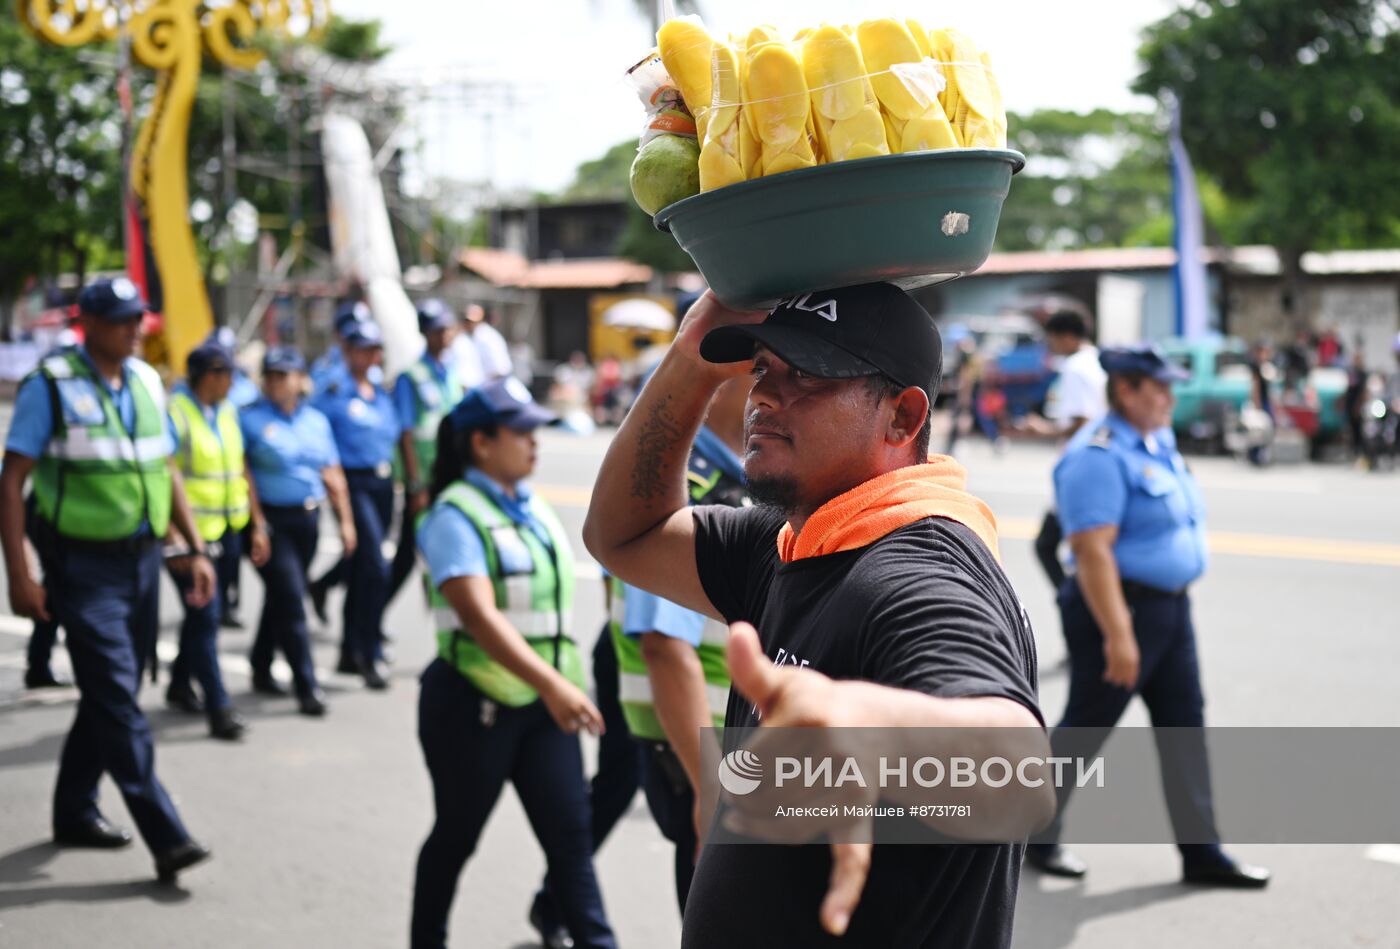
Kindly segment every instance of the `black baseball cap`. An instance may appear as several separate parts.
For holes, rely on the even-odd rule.
[[[141,318],[147,310],[147,304],[136,285],[125,276],[112,279],[99,279],[83,289],[78,298],[79,312],[110,322],[123,322]]]
[[[785,362],[802,371],[821,378],[850,378],[883,374],[901,386],[922,388],[931,400],[939,387],[942,345],[939,331],[928,312],[904,291],[891,284],[880,282],[810,293],[781,300],[763,323],[727,326],[712,330],[701,343],[701,357],[718,364],[752,359],[756,344],[762,344]]]

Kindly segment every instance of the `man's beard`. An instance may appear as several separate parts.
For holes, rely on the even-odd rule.
[[[798,484],[796,479],[789,477],[772,476],[746,480],[746,486],[751,499],[762,506],[774,508],[787,516],[797,509],[799,499]]]

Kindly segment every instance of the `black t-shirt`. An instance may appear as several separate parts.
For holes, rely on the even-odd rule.
[[[777,664],[805,665],[835,679],[859,679],[942,697],[1001,696],[1020,702],[1039,718],[1035,651],[1028,617],[995,558],[968,527],[943,518],[927,518],[900,529],[864,548],[782,564],[775,539],[785,519],[773,509],[694,508],[698,573],[710,601],[726,619],[753,622],[766,654]],[[683,932],[683,949],[809,947],[978,949],[1010,946],[1022,845],[876,845],[867,884],[846,936],[839,941],[821,930],[818,911],[829,882],[830,852],[826,845],[780,846],[747,844],[704,847],[688,899]],[[726,725],[746,727],[757,725],[752,706],[731,690]]]

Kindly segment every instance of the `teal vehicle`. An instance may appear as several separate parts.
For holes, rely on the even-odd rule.
[[[1224,435],[1250,396],[1253,384],[1247,346],[1242,340],[1232,337],[1208,336],[1191,340],[1173,338],[1162,342],[1162,350],[1171,360],[1191,374],[1189,379],[1173,386],[1177,400],[1171,424],[1180,438],[1215,448],[1223,447]]]
[[[1252,394],[1253,382],[1248,347],[1241,339],[1216,335],[1190,340],[1175,338],[1162,342],[1163,353],[1191,374],[1191,378],[1174,386],[1177,399],[1172,425],[1178,436],[1213,449],[1222,449],[1225,435]],[[1292,391],[1285,392],[1280,381],[1271,385],[1276,420],[1285,416],[1308,438],[1315,457],[1319,448],[1334,439],[1345,429],[1342,402],[1347,384],[1346,370],[1330,367],[1316,367]]]

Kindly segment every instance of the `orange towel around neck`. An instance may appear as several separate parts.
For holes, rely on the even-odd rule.
[[[800,534],[795,534],[790,524],[783,525],[778,536],[778,552],[783,563],[860,548],[868,545],[898,529],[928,517],[942,517],[961,523],[973,531],[999,561],[996,521],[988,505],[966,491],[966,469],[947,455],[931,455],[928,463],[901,468],[872,479],[824,504],[808,518]]]

